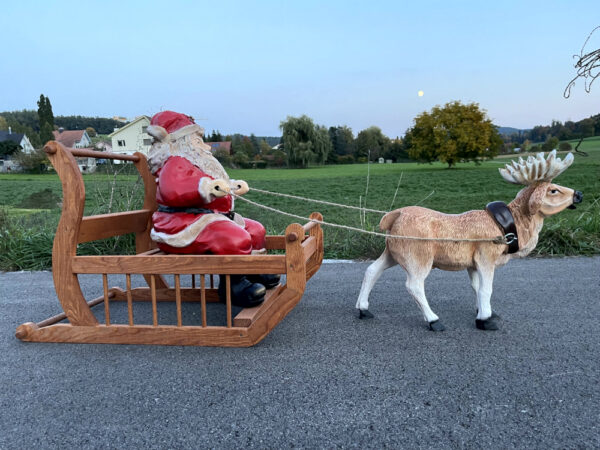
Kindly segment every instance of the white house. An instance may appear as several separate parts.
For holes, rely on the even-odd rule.
[[[130,155],[136,152],[140,152],[147,155],[152,143],[152,137],[145,132],[150,123],[150,118],[144,115],[136,118],[136,119],[122,127],[117,129],[109,135],[112,141],[112,149],[113,153],[128,154]]]
[[[13,133],[11,127],[8,127],[8,131],[4,130],[0,130],[0,142],[3,142],[9,140],[14,142],[20,146],[24,153],[28,154],[34,151],[34,148],[25,134],[21,133]]]
[[[34,148],[25,134],[21,133],[13,133],[11,127],[9,127],[8,131],[4,130],[0,130],[0,142],[11,141],[19,145],[24,153],[29,154],[33,152]],[[12,155],[8,155],[4,157],[0,157],[0,173],[2,172],[19,171],[21,168],[16,161],[12,160]]]

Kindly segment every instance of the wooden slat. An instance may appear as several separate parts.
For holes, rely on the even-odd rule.
[[[177,322],[177,326],[181,327],[182,325],[182,321],[181,300],[180,279],[180,275],[175,273],[174,277],[176,296],[176,306]]]
[[[285,249],[285,236],[266,236],[266,249],[269,250],[281,250]]]
[[[251,255],[247,256],[235,255],[171,255],[155,255],[149,256],[137,255],[115,256],[77,256],[72,258],[73,273],[88,274],[97,274],[101,273],[118,274],[128,273],[137,274],[168,274],[175,273],[184,274],[203,273],[226,274],[282,274],[286,272],[286,255]]]
[[[151,289],[148,287],[141,287],[130,290],[133,302],[151,302]],[[189,303],[201,302],[201,294],[198,289],[186,288],[180,288],[182,302]],[[157,302],[174,302],[176,293],[174,288],[168,288],[164,289],[156,288],[156,298]],[[206,290],[205,299],[208,303],[220,302],[216,289]],[[127,301],[127,292],[115,287],[110,290],[115,292],[113,301]]]
[[[205,275],[201,273],[201,311],[202,323],[202,327],[206,327],[207,325],[206,301],[206,286]]]
[[[317,240],[313,237],[312,236],[308,238],[302,243],[303,252],[304,250],[305,261],[309,260],[317,250]]]
[[[266,309],[270,308],[270,304],[275,301],[281,292],[285,289],[283,285],[279,285],[274,288],[268,290],[265,296],[265,300],[260,305],[250,308],[245,308],[236,315],[233,321],[233,327],[250,327],[251,325]]]
[[[110,309],[109,304],[108,287],[108,283],[107,274],[102,274],[103,286],[104,309],[105,311],[105,321],[107,326],[110,325]]]
[[[317,226],[321,224],[315,221],[311,221],[303,225],[304,232],[307,233],[312,229]]]
[[[226,275],[226,304],[227,324],[227,328],[231,328],[232,326],[232,317],[231,294],[231,279],[230,275]]]
[[[127,297],[128,311],[129,325],[132,326],[134,325],[133,308],[133,302],[131,288],[131,276],[128,272],[128,274],[126,274],[126,293]]]
[[[157,308],[156,291],[155,275],[150,275],[151,280],[151,284],[150,288],[151,290],[152,312],[153,322],[153,326],[158,326]]]
[[[90,157],[100,159],[104,159],[119,160],[137,162],[139,159],[139,157],[135,155],[130,155],[120,154],[109,152],[101,152],[83,149],[67,148],[74,156],[79,157]]]
[[[217,346],[230,347],[246,347],[256,344],[250,338],[246,329],[242,328],[211,327],[203,328],[196,326],[187,326],[179,327],[172,325],[161,325],[156,327],[147,325],[140,325],[132,326],[124,325],[73,326],[66,324],[58,324],[42,328],[38,328],[34,323],[26,323],[19,326],[17,334],[20,340],[32,342],[58,342],[81,343],[132,344]]]
[[[64,312],[46,319],[35,324],[40,328],[55,324],[66,319],[67,316]],[[104,302],[104,296],[100,296],[95,299],[88,301],[87,304],[90,308]],[[113,298],[115,295],[115,290],[111,289],[108,294],[109,298]]]
[[[85,217],[82,220],[77,240],[78,243],[88,242],[131,233],[137,233],[146,230],[149,218],[151,214],[150,210],[138,210],[136,211],[124,212],[91,216]]]
[[[195,289],[196,287],[196,276],[197,275],[193,274],[192,273],[191,278],[192,289]]]

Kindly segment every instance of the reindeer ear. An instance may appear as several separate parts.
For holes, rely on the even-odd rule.
[[[535,188],[531,194],[528,203],[529,215],[533,216],[538,212],[542,205],[542,202],[546,194],[548,183],[542,183],[535,187]]]

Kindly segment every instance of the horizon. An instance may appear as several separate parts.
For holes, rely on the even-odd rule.
[[[453,4],[432,1],[411,5],[383,2],[376,4],[338,2],[286,4],[270,1],[253,4],[232,1],[200,6],[179,0],[168,4],[136,1],[125,4],[109,1],[96,5],[63,0],[52,4],[37,2],[4,5],[0,24],[12,43],[4,52],[5,63],[0,71],[0,111],[35,109],[41,93],[50,98],[55,116],[136,117],[170,109],[191,115],[209,133],[280,136],[279,124],[289,116],[308,115],[317,124],[329,126],[348,125],[355,134],[375,124],[390,138],[403,135],[418,114],[454,100],[479,103],[496,126],[527,129],[557,121],[576,121],[600,113],[600,87],[595,86],[586,94],[583,81],[578,79],[568,99],[563,98],[563,91],[575,74],[573,55],[578,54],[590,32],[600,24],[589,12],[596,5],[590,1],[521,4],[516,2],[490,5],[469,1]],[[600,29],[590,39],[584,52],[600,48]],[[63,11],[77,11],[80,24]]]

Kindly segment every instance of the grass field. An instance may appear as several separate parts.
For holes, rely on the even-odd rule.
[[[231,178],[247,180],[251,187],[355,206],[364,203],[368,171],[369,181],[366,202],[368,208],[386,211],[404,206],[417,204],[448,213],[457,213],[472,209],[483,209],[488,202],[496,200],[511,201],[521,187],[504,182],[497,171],[509,160],[498,159],[480,164],[466,163],[449,170],[444,164],[421,165],[416,163],[327,166],[307,169],[257,170],[229,170]],[[49,268],[53,235],[60,213],[61,186],[57,175],[12,175],[0,175],[0,270]],[[579,149],[589,152],[588,158],[575,154],[575,163],[555,182],[584,192],[584,202],[575,211],[569,210],[546,220],[535,255],[587,255],[600,253],[600,137],[586,140]],[[142,195],[142,187],[136,175],[122,175],[116,176],[95,174],[84,176],[86,188],[86,214],[104,213],[140,207]],[[363,225],[358,211],[314,204],[251,192],[246,197],[259,203],[305,217],[313,211],[322,212],[325,221],[376,231],[381,214],[367,213]],[[377,257],[384,248],[383,238],[327,227],[325,231],[325,251],[328,258],[364,259]],[[257,219],[266,226],[270,234],[280,234],[293,219],[263,210],[238,200],[235,209],[244,216]],[[133,240],[129,237],[81,245],[80,253],[133,251]],[[400,179],[396,200],[392,202]]]

